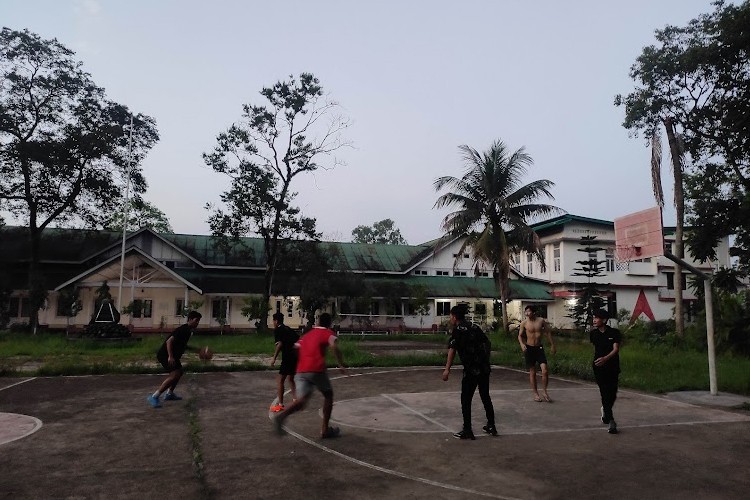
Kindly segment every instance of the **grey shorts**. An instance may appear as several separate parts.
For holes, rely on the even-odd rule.
[[[302,372],[295,375],[294,379],[296,387],[296,393],[298,398],[303,398],[309,395],[315,386],[323,395],[332,394],[332,387],[327,373],[307,372]]]

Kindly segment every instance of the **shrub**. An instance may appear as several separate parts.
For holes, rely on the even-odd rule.
[[[127,338],[131,336],[130,330],[125,326],[118,323],[108,322],[103,322],[101,323],[90,323],[85,330],[85,336],[97,338]]]
[[[31,327],[29,323],[12,323],[9,327],[9,331],[15,333],[30,333],[31,331]]]

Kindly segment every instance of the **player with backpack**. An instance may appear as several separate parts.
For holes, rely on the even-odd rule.
[[[493,436],[497,436],[493,404],[489,393],[490,361],[491,344],[489,339],[479,326],[465,320],[465,306],[454,306],[450,311],[450,320],[453,327],[448,345],[449,349],[446,365],[442,375],[444,381],[448,380],[452,363],[457,352],[464,367],[461,388],[461,402],[463,421],[463,429],[453,434],[456,439],[475,439],[471,422],[471,403],[477,387],[486,413],[487,423],[483,428],[485,432]]]

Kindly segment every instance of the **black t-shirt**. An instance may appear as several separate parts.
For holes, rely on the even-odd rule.
[[[590,341],[594,346],[594,360],[607,355],[612,351],[614,343],[622,344],[622,336],[619,330],[613,328],[606,324],[604,332],[596,328],[592,329],[589,333],[590,337]],[[606,368],[619,371],[619,352],[611,358],[600,368]]]
[[[464,367],[464,371],[476,375],[490,372],[490,358],[491,344],[488,338],[479,326],[466,322],[460,322],[454,328],[448,343],[448,347],[456,350]]]
[[[289,362],[297,359],[297,350],[293,345],[299,340],[299,336],[296,332],[286,325],[283,324],[276,328],[274,334],[275,342],[281,342],[282,349],[281,347],[282,360]]]
[[[188,324],[184,324],[173,331],[173,333],[163,342],[157,354],[157,357],[161,357],[165,359],[168,357],[168,353],[166,343],[170,337],[175,337],[172,346],[172,351],[173,357],[177,360],[179,360],[186,350],[189,340],[193,333],[191,328]]]

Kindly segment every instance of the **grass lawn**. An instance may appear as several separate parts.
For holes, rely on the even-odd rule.
[[[139,341],[125,342],[85,340],[69,340],[60,335],[32,335],[0,332],[0,375],[19,375],[17,368],[23,365],[36,367],[36,371],[24,375],[61,375],[115,373],[160,373],[162,368],[153,366],[156,351],[165,337],[159,335],[143,337]],[[656,393],[684,390],[709,390],[707,353],[660,345],[654,346],[626,340],[621,351],[621,386]],[[392,335],[379,337],[341,336],[340,343],[347,365],[353,367],[376,366],[442,366],[445,361],[445,349],[425,354],[373,355],[364,343],[371,340],[407,341],[444,345],[447,339],[444,335]],[[582,338],[556,338],[557,355],[547,354],[552,374],[593,381],[591,366],[593,347]],[[208,344],[215,353],[245,356],[272,356],[274,343],[272,333],[230,336],[194,336],[189,343],[196,348]],[[717,358],[717,378],[720,391],[750,395],[750,358],[721,353]],[[515,336],[492,334],[492,362],[498,365],[524,369],[523,358]],[[270,369],[267,363],[247,361],[227,366],[190,362],[188,369],[192,371],[225,371]],[[331,355],[329,365],[336,366]]]

